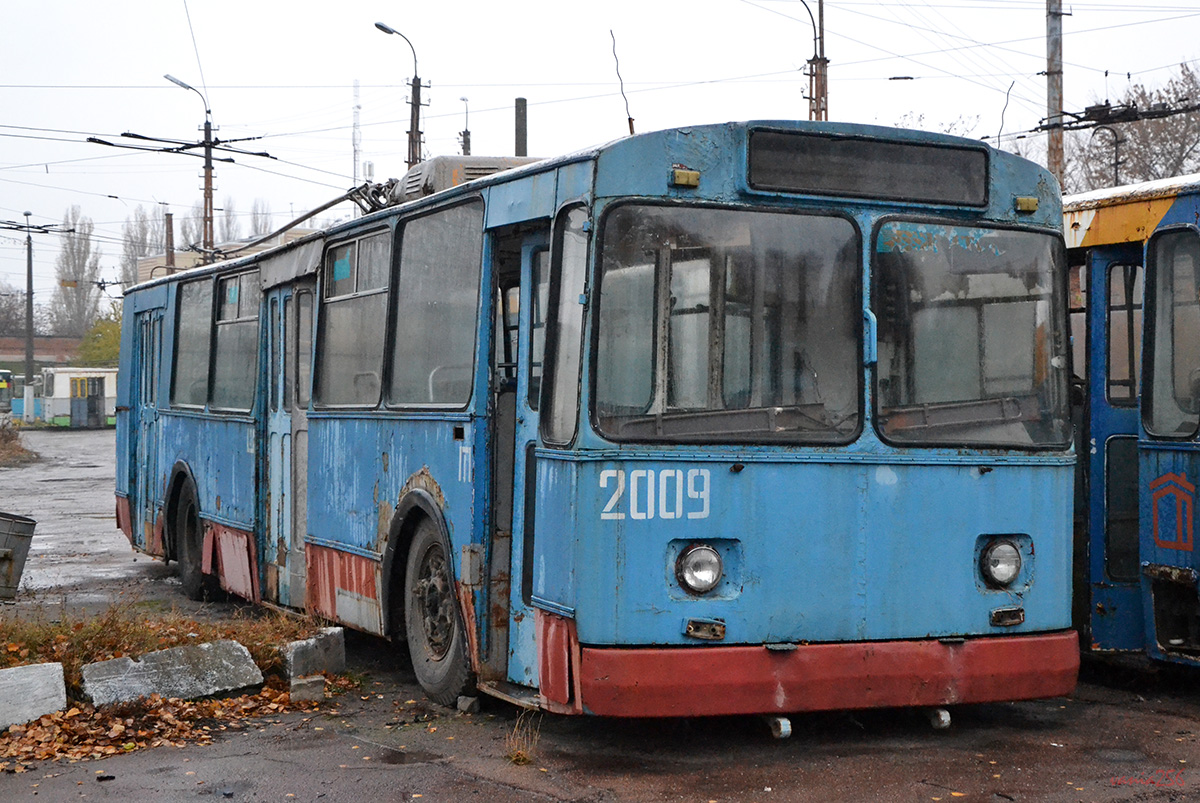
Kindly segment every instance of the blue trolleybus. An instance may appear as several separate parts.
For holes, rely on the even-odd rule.
[[[1137,651],[1161,660],[1200,665],[1200,604],[1197,599],[1198,562],[1193,547],[1196,483],[1200,476],[1200,196],[1200,174],[1086,193],[1065,199],[1065,224],[1071,275],[1077,373],[1083,388],[1080,492],[1077,503],[1077,623],[1096,652]]]
[[[1073,460],[1062,209],[1056,181],[1035,164],[962,138],[859,125],[757,121],[652,132],[442,188],[472,171],[419,166],[393,189],[395,204],[276,250],[138,285],[125,298],[118,417],[118,520],[136,548],[178,562],[185,591],[199,596],[215,585],[252,600],[309,612],[405,644],[427,696],[444,704],[475,690],[553,712],[618,716],[763,714],[889,706],[930,706],[1063,695],[1075,686],[1079,654],[1070,611]]]

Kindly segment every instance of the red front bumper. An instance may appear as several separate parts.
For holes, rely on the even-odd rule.
[[[1079,665],[1078,639],[1073,630],[1053,634],[976,638],[957,643],[934,640],[802,645],[791,651],[774,651],[758,646],[626,649],[582,647],[580,657],[579,691],[583,710],[596,715],[630,717],[740,715],[883,707],[933,706],[1042,698],[1069,694],[1075,687]]]

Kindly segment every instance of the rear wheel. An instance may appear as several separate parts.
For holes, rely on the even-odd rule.
[[[430,699],[444,705],[454,705],[458,697],[468,690],[472,677],[466,651],[464,627],[458,610],[449,560],[437,526],[432,520],[425,518],[418,524],[408,556],[405,580],[405,621],[408,646],[416,677]]]
[[[179,576],[184,594],[190,599],[200,601],[209,597],[213,587],[212,579],[204,576],[202,568],[203,533],[199,517],[199,509],[195,490],[188,481],[181,491],[174,515],[174,547],[179,569]]]

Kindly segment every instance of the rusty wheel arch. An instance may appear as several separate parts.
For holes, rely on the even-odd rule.
[[[175,512],[184,488],[188,483],[195,490],[197,507],[199,508],[199,490],[193,473],[187,463],[183,461],[177,461],[173,467],[167,487],[163,512],[165,529],[163,541],[164,556],[167,561],[178,561],[178,548],[177,539],[178,533],[175,532]]]
[[[404,591],[407,556],[418,523],[423,519],[430,519],[436,525],[450,564],[453,568],[453,554],[444,515],[434,496],[423,488],[414,488],[405,493],[395,508],[381,567],[382,581],[381,596],[384,632],[390,639],[402,643],[405,637]]]

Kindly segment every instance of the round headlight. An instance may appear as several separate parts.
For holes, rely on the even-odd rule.
[[[990,584],[1001,587],[1009,586],[1020,574],[1022,562],[1019,550],[1011,541],[994,541],[984,549],[981,558],[981,571],[986,581]]]
[[[699,594],[705,593],[716,587],[722,578],[723,570],[721,558],[715,549],[706,545],[694,545],[687,548],[679,557],[676,566],[677,579],[686,590]]]

